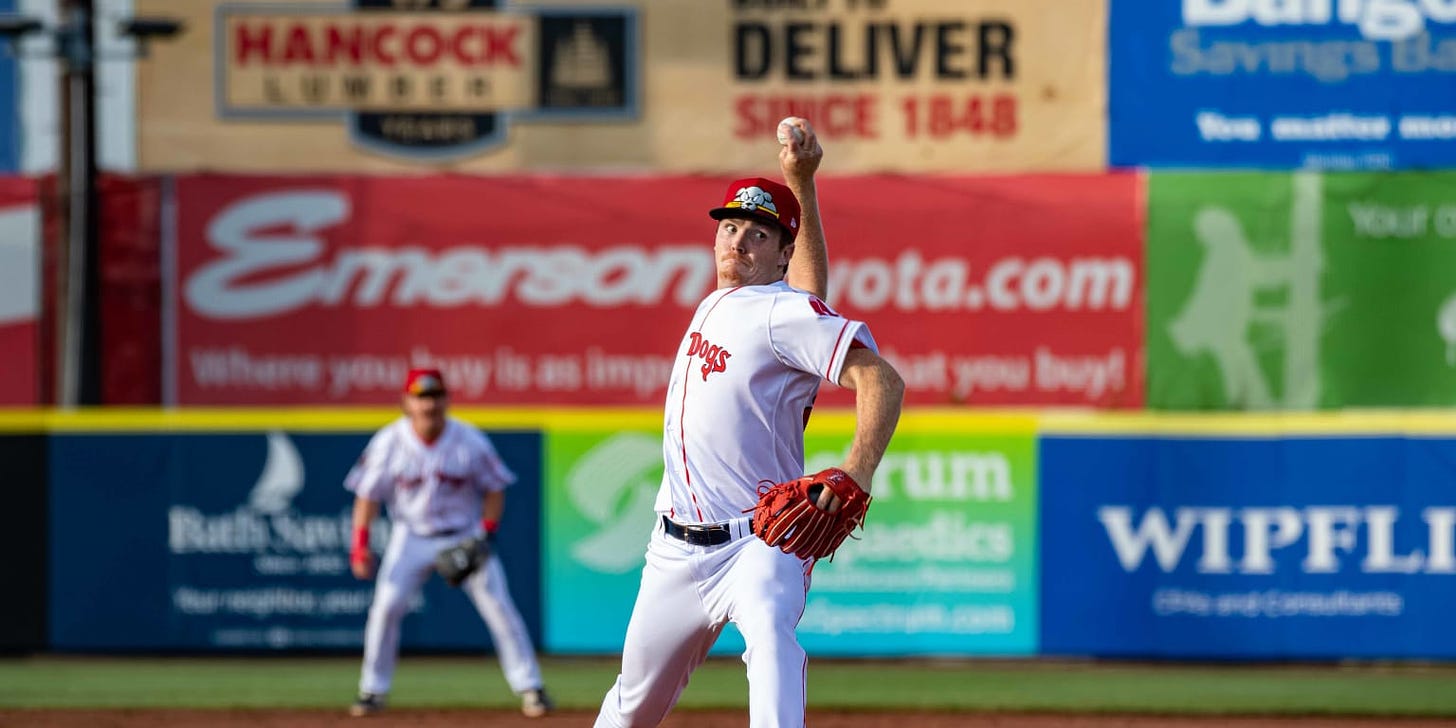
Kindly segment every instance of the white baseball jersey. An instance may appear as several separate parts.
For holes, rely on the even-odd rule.
[[[391,520],[406,524],[413,533],[423,536],[463,531],[474,527],[481,519],[482,498],[487,492],[500,490],[515,482],[516,476],[503,462],[488,438],[476,428],[453,418],[447,418],[444,430],[434,443],[426,444],[415,433],[407,418],[402,417],[376,433],[345,480],[345,487],[359,496],[387,504]]]
[[[845,319],[817,298],[780,281],[769,285],[726,288],[711,293],[699,306],[676,355],[665,404],[664,477],[656,501],[656,510],[684,523],[721,522],[739,518],[757,502],[759,481],[783,482],[803,475],[803,431],[821,381],[838,382],[846,354],[855,340],[877,352],[876,345],[865,323]]]

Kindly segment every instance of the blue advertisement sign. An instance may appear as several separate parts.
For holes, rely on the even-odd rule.
[[[1224,659],[1456,658],[1456,632],[1448,628],[1456,597],[1456,439],[1414,437],[1180,438],[1079,436],[1042,439],[1042,651],[1047,654]]]
[[[14,173],[19,171],[21,166],[20,104],[19,65],[16,60],[19,53],[15,50],[19,45],[17,40],[13,47],[0,50],[0,173]],[[0,0],[0,14],[11,14],[16,12],[16,0]]]
[[[1112,1],[1109,52],[1109,157],[1114,166],[1372,169],[1452,167],[1456,162],[1456,6],[1445,0],[1180,0],[1147,2]]]
[[[59,434],[51,436],[50,545],[50,644],[61,650],[153,649],[224,650],[360,648],[374,584],[354,579],[349,569],[353,496],[341,486],[368,440],[369,434],[301,434],[275,431],[245,434]],[[521,480],[508,491],[507,510],[498,542],[512,594],[536,643],[540,641],[540,436],[534,433],[492,434],[497,450]],[[482,649],[491,645],[486,627],[465,594],[432,578],[402,624],[404,649]],[[373,528],[376,554],[381,551],[389,529]]]

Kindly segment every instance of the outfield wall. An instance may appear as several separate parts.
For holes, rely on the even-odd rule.
[[[864,537],[817,567],[799,634],[810,654],[846,656],[1006,656],[1061,655],[1230,659],[1456,658],[1456,641],[1442,629],[1444,609],[1456,596],[1456,419],[1441,412],[1255,416],[1124,415],[908,411],[874,482],[875,501]],[[358,649],[370,589],[347,575],[348,497],[340,482],[370,433],[395,413],[382,410],[155,410],[0,414],[0,446],[43,452],[46,466],[21,485],[50,494],[19,516],[49,528],[45,638],[29,642],[65,651]],[[646,410],[461,410],[457,414],[488,430],[522,480],[512,491],[502,542],[511,588],[538,642],[546,652],[611,654],[619,650],[652,522],[651,500],[662,472],[657,412]],[[451,650],[488,647],[487,633],[464,599],[433,582],[404,632],[408,649]],[[854,425],[849,412],[816,412],[805,440],[809,470],[841,459]],[[722,655],[742,649],[731,629],[715,649]]]

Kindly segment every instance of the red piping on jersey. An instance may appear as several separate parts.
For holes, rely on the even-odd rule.
[[[680,441],[682,445],[682,451],[684,482],[687,488],[699,523],[703,522],[703,516],[692,485],[686,447],[685,422],[685,411],[687,388],[691,378],[686,373],[693,363],[690,358],[685,366],[684,384],[680,406],[679,426],[680,430]],[[740,289],[738,285],[722,295],[709,309],[702,318],[704,324],[718,304],[725,298]],[[698,329],[699,334],[702,329],[702,323]]]
[[[849,321],[846,321],[837,337],[832,356],[824,375],[824,379],[833,382],[830,378],[833,362],[837,357],[837,352],[844,333],[847,329]]]
[[[700,507],[698,505],[695,493],[692,486],[690,471],[687,460],[686,440],[684,420],[687,387],[690,380],[687,371],[693,365],[690,358],[685,366],[684,386],[680,406],[679,426],[680,430],[680,438],[682,453],[684,482],[688,489],[689,496],[697,516],[697,522],[703,521]]]

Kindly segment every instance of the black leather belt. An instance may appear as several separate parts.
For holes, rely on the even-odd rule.
[[[708,546],[723,544],[731,540],[732,536],[727,524],[679,524],[673,521],[665,515],[661,517],[666,535],[693,545]]]
[[[434,538],[451,537],[463,535],[469,531],[470,527],[457,528],[459,529],[429,532],[420,534],[423,538]]]

